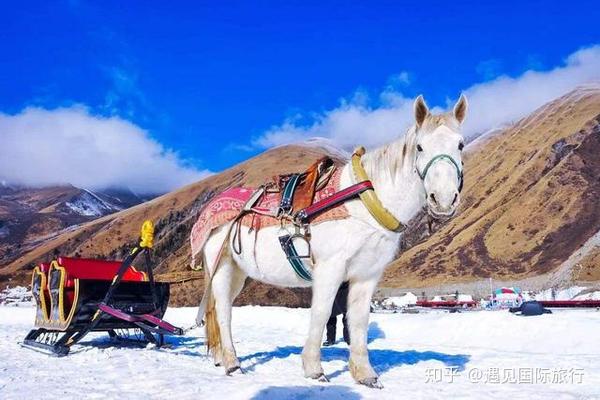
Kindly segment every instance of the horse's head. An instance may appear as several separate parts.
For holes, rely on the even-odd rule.
[[[460,201],[460,194],[463,184],[463,167],[461,155],[464,143],[460,128],[468,110],[466,96],[462,95],[451,112],[436,115],[431,114],[422,96],[420,96],[415,100],[414,109],[416,123],[415,127],[414,158],[415,168],[423,183],[428,211],[431,216],[437,219],[445,219],[451,217],[455,212]]]

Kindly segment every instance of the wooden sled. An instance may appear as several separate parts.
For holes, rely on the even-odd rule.
[[[145,342],[150,342],[160,346],[164,343],[164,335],[183,335],[183,330],[162,320],[168,304],[169,296],[169,284],[154,281],[150,258],[153,236],[153,227],[150,221],[146,221],[142,230],[142,240],[123,261],[106,261],[102,260],[59,257],[50,263],[43,263],[34,268],[32,278],[32,291],[36,304],[35,328],[26,335],[23,346],[61,356],[68,355],[71,346],[79,341],[90,332],[105,331],[112,337],[121,337],[118,332],[125,330],[135,329],[140,332]],[[143,252],[145,271],[138,270],[132,264]]]

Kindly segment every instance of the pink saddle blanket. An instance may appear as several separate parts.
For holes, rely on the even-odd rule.
[[[190,238],[192,253],[192,266],[195,266],[196,257],[202,250],[211,232],[215,229],[233,220],[241,211],[256,189],[243,187],[234,187],[226,190],[212,199],[201,211],[191,231]],[[253,227],[256,232],[265,227],[279,225],[279,219],[266,215],[252,213],[242,218],[242,225],[249,227]],[[341,169],[337,169],[325,187],[315,193],[314,202],[320,201],[334,194],[339,190]],[[279,206],[281,198],[281,192],[267,192],[254,207],[264,212],[275,211]],[[345,206],[341,204],[317,216],[310,224],[314,225],[324,221],[344,219],[349,215]]]

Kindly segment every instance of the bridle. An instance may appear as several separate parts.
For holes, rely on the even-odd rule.
[[[429,161],[426,165],[423,171],[419,171],[418,167],[416,167],[416,171],[423,182],[424,182],[426,177],[429,170],[436,162],[440,161],[445,160],[451,163],[455,168],[457,174],[458,182],[458,190],[459,194],[462,191],[464,179],[463,173],[463,169],[459,165],[454,159],[454,158],[447,154],[438,154]]]

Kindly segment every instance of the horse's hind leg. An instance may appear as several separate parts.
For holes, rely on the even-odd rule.
[[[219,361],[224,367],[228,375],[241,367],[234,348],[231,330],[232,303],[242,289],[247,276],[234,262],[229,255],[224,255],[220,265],[213,279],[212,287],[215,303],[216,316],[219,328],[221,341],[220,354],[215,354],[215,362]]]

